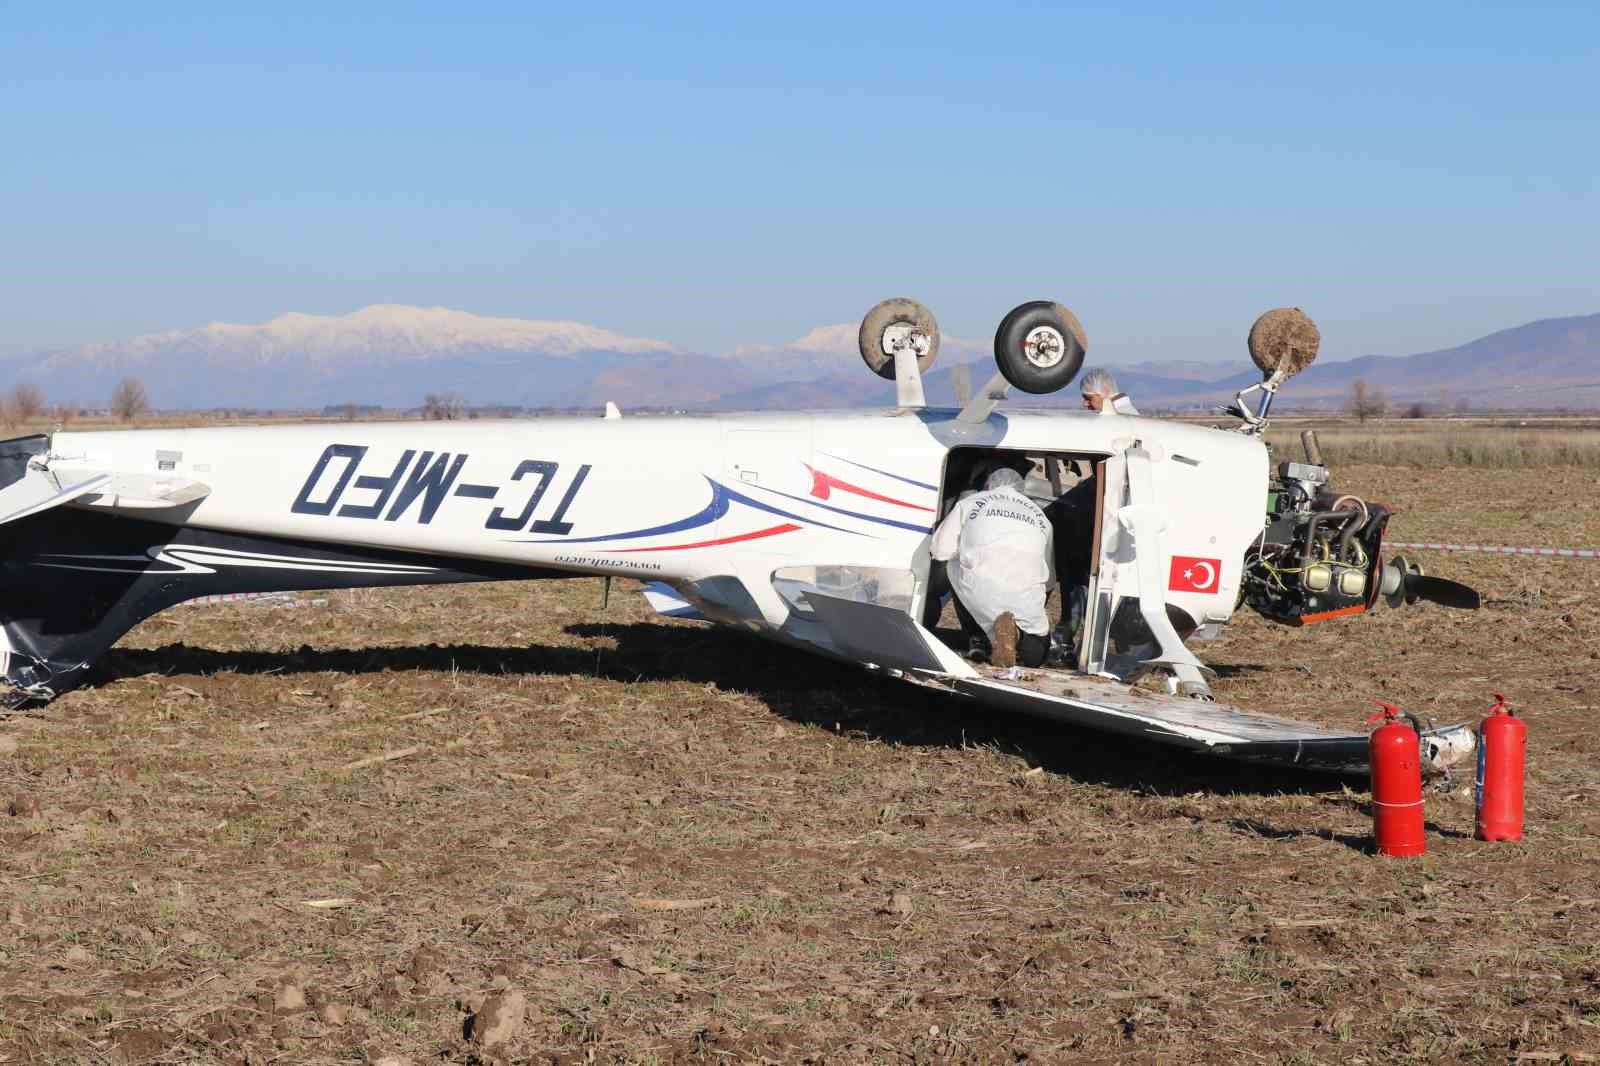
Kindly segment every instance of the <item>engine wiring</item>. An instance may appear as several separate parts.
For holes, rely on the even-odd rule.
[[[1303,619],[1314,621],[1357,606],[1365,607],[1372,580],[1376,580],[1374,554],[1388,511],[1351,494],[1336,492],[1327,485],[1325,468],[1312,464],[1284,463],[1270,487],[1262,531],[1245,552],[1241,599],[1268,618],[1300,625]]]

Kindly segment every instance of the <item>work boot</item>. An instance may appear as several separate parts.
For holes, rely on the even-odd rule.
[[[1061,667],[1069,665],[1073,661],[1075,651],[1072,635],[1065,625],[1057,625],[1050,633],[1046,664],[1050,667]]]
[[[1018,634],[1018,628],[1011,612],[1003,612],[996,620],[994,630],[995,634],[994,647],[990,659],[991,665],[1005,670],[1016,665]]]
[[[991,646],[988,640],[981,636],[974,636],[969,639],[967,651],[965,657],[969,660],[976,662],[988,662],[991,652]]]

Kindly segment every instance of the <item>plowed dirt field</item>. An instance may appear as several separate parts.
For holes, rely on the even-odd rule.
[[[1429,855],[1399,862],[1371,855],[1365,782],[1261,771],[998,715],[703,625],[657,619],[622,581],[603,611],[597,580],[305,596],[299,606],[176,607],[132,632],[89,688],[0,724],[0,1063],[865,1062],[1472,1063],[1594,1061],[1600,1052],[1600,564],[1438,555],[1424,565],[1482,589],[1486,608],[1467,614],[1426,605],[1291,632],[1246,616],[1199,652],[1220,668],[1219,697],[1246,706],[1358,728],[1377,695],[1443,721],[1476,721],[1501,689],[1530,725],[1528,840],[1517,846],[1474,842],[1470,781],[1428,796]],[[1341,488],[1403,505],[1391,538],[1591,546],[1600,540],[1600,492],[1586,469],[1450,471],[1357,466],[1339,472]]]

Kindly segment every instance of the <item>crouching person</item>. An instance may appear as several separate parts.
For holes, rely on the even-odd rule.
[[[931,545],[932,559],[948,561],[948,574],[961,624],[976,649],[985,638],[991,650],[990,663],[1000,667],[1043,665],[1049,649],[1049,621],[1045,608],[1047,589],[1054,579],[1051,525],[1041,509],[1022,492],[1023,478],[1016,470],[1001,467],[989,475],[984,491],[959,502],[935,530]]]

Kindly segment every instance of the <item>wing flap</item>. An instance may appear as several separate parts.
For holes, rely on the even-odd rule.
[[[882,668],[957,676],[971,675],[971,669],[962,659],[902,610],[880,604],[836,597],[809,590],[803,595],[838,652],[856,660]]]

